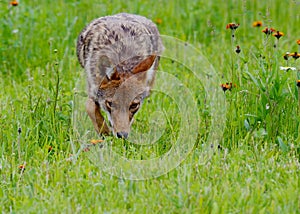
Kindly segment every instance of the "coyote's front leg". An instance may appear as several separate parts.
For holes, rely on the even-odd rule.
[[[100,108],[99,104],[95,103],[92,99],[89,98],[86,103],[86,110],[88,114],[92,121],[95,128],[99,135],[100,134],[109,135],[110,133],[110,131],[102,115],[101,116]]]

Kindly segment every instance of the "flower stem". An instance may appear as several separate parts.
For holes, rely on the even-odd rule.
[[[234,58],[233,60],[234,56],[233,52],[234,50],[234,46],[235,34],[235,30],[232,30],[231,33],[231,50],[232,48],[231,55],[231,79],[233,82],[234,74]]]

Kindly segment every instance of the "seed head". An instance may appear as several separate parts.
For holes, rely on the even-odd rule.
[[[241,51],[240,46],[236,46],[236,49],[235,51],[238,55]]]

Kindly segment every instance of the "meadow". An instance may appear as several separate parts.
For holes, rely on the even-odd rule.
[[[300,1],[282,0],[252,1],[248,0],[212,1],[119,1],[74,1],[25,1],[0,1],[0,83],[1,87],[0,94],[0,209],[2,213],[300,213],[300,125],[300,47]],[[112,142],[114,152],[123,157],[134,160],[146,160],[164,155],[175,146],[179,139],[184,139],[180,145],[190,145],[188,154],[171,170],[157,168],[158,172],[165,172],[146,179],[137,179],[139,170],[130,165],[125,166],[124,171],[137,173],[132,175],[135,179],[130,179],[130,173],[116,176],[108,171],[95,154],[93,148],[102,148],[93,145],[93,140],[98,139],[89,120],[84,112],[84,103],[86,99],[84,70],[79,65],[76,55],[76,39],[82,28],[96,17],[125,12],[143,15],[155,22],[161,34],[178,39],[178,44],[186,44],[192,52],[178,50],[179,58],[193,59],[195,50],[206,59],[202,68],[200,63],[194,70],[167,57],[162,59],[158,73],[157,88],[139,112],[133,126],[134,139],[141,137],[142,132],[155,143],[146,146],[108,137],[101,144]],[[163,84],[167,74],[172,75],[172,84]],[[211,95],[205,88],[208,80],[214,90]],[[214,138],[215,130],[222,130],[221,135]],[[209,64],[216,74],[211,78]],[[169,96],[164,96],[164,90],[170,90]],[[210,105],[209,100],[214,100],[214,105]],[[217,141],[212,143],[210,136]]]

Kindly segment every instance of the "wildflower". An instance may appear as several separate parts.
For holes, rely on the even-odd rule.
[[[281,36],[284,36],[284,33],[279,31],[278,31],[272,35],[274,36],[279,40]]]
[[[94,139],[90,141],[91,143],[95,145],[96,144],[103,142],[105,141],[100,139],[101,140],[96,140]]]
[[[254,27],[261,27],[262,26],[262,22],[260,21],[254,21],[252,25]]]
[[[232,83],[224,83],[226,84],[222,84],[220,85],[224,92],[228,91],[226,90],[231,90],[233,85]],[[234,86],[236,86],[235,83]]]
[[[18,167],[20,171],[21,172],[25,171],[25,164],[22,164],[18,166]]]
[[[155,21],[155,23],[159,25],[162,24],[162,19],[160,18],[156,18]]]
[[[241,51],[240,46],[236,46],[236,49],[235,51],[238,55]]]
[[[274,32],[275,32],[277,31],[273,28],[269,28],[267,27],[263,30],[261,31],[264,32],[267,36],[273,33]]]
[[[292,53],[290,53],[289,56],[292,56],[295,60],[299,58],[300,56],[300,54],[296,52]]]
[[[16,34],[20,31],[18,29],[14,29],[12,32],[14,34]]]
[[[226,25],[226,29],[231,29],[231,33],[232,41],[233,43],[235,36],[235,31],[239,26],[240,24],[233,23],[229,23]]]
[[[51,147],[50,145],[48,148],[48,153],[52,151],[53,149],[52,145]]]
[[[299,38],[296,42],[299,46],[300,44],[300,40]]]
[[[288,52],[286,52],[283,57],[284,57],[285,60],[288,60],[289,56],[290,53]]]
[[[233,23],[229,23],[226,25],[226,29],[236,30],[239,26],[240,24]]]
[[[299,86],[300,88],[300,80],[297,80],[296,84],[298,88]]]
[[[10,5],[14,6],[18,6],[18,2],[16,1],[12,1],[11,0]]]
[[[294,67],[290,67],[286,66],[288,67],[280,66],[280,70],[286,71],[290,71],[290,70],[294,71],[297,69]]]

